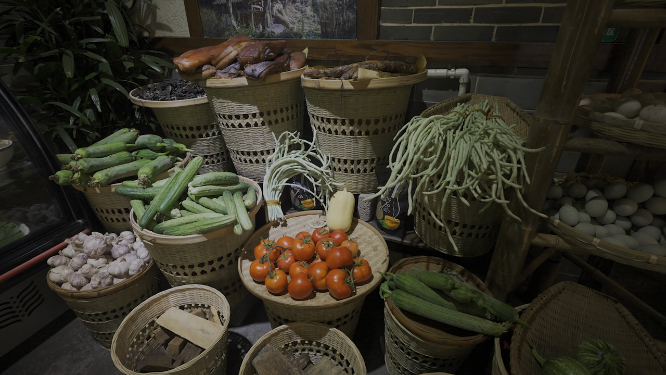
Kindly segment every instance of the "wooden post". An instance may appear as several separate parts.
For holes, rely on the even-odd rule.
[[[527,141],[525,146],[532,148],[547,147],[543,152],[526,154],[526,167],[533,183],[524,189],[524,198],[527,204],[538,210],[544,202],[546,193],[569,133],[580,97],[587,82],[614,2],[613,0],[568,0],[564,15],[544,85]],[[521,273],[532,238],[535,236],[539,217],[524,208],[516,198],[511,199],[510,209],[521,218],[522,223],[505,216],[504,218],[487,277],[486,283],[496,298],[506,300],[514,288],[515,282]]]

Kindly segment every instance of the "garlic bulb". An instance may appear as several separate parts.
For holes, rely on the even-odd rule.
[[[124,281],[127,279],[119,278],[113,278],[113,283],[114,285]]]
[[[77,271],[84,265],[85,265],[88,260],[88,256],[87,255],[83,253],[79,253],[69,262],[69,266],[72,270]]]
[[[113,258],[117,259],[129,253],[130,251],[130,247],[126,245],[124,245],[118,244],[120,245],[115,245],[111,250],[111,254]]]
[[[137,253],[135,252],[131,252],[129,253],[124,255],[123,258],[124,259],[129,262],[130,262],[135,259],[138,259]]]
[[[74,287],[68,282],[61,284],[61,288],[68,290],[71,290],[78,291],[78,289]]]
[[[60,281],[61,283],[68,282],[68,278],[70,274],[74,273],[75,271],[70,268],[66,268],[68,269],[64,269],[60,274]]]
[[[91,258],[98,258],[105,254],[110,248],[110,244],[105,243],[102,239],[95,238],[95,239],[90,240],[85,243],[83,251],[87,255]]]
[[[143,242],[137,237],[135,242],[132,245],[133,250],[137,251],[138,250],[141,248],[145,248],[145,246]]]
[[[82,287],[89,283],[89,279],[80,273],[76,272],[74,272],[69,275],[67,280],[72,286],[77,287]]]
[[[64,249],[59,253],[62,255],[71,258],[75,257],[77,253],[76,251],[71,244]]]
[[[137,254],[138,258],[143,260],[143,261],[147,263],[151,258],[151,256],[147,249],[145,247],[137,250]]]
[[[119,238],[122,238],[123,240],[127,240],[131,242],[134,242],[135,240],[135,236],[133,232],[131,231],[124,231],[119,234]]]
[[[64,265],[60,265],[50,270],[49,275],[49,279],[53,282],[58,284],[62,283],[61,278],[61,274],[67,270],[71,270],[68,266]]]
[[[129,263],[129,268],[128,273],[131,277],[132,276],[140,272],[143,267],[144,263],[141,259],[135,259],[130,262]]]
[[[93,288],[92,289],[92,284],[89,283],[85,285],[79,289],[79,291],[92,290]]]
[[[91,237],[97,239],[103,239],[104,237],[104,235],[102,233],[98,232],[92,232],[90,236]]]
[[[70,260],[68,257],[60,255],[56,255],[51,257],[47,260],[47,264],[50,266],[55,267],[68,264]]]
[[[111,275],[116,278],[125,278],[128,276],[129,268],[129,263],[123,259],[118,259],[113,262],[109,265],[108,272]]]
[[[118,242],[118,245],[128,246],[128,247],[132,246],[133,242],[129,240],[125,239],[122,239],[122,240]]]
[[[109,244],[111,244],[117,241],[118,237],[118,235],[114,233],[108,233],[104,235],[105,242]]]
[[[107,272],[102,272],[96,274],[91,278],[90,283],[93,289],[98,288],[105,287],[113,284],[113,277]]]
[[[90,264],[86,264],[80,268],[78,272],[82,275],[87,278],[91,278],[92,276],[98,272],[98,270],[96,266]]]
[[[97,268],[97,273],[103,272],[107,272],[108,274],[108,269],[109,265],[107,264],[101,267]]]

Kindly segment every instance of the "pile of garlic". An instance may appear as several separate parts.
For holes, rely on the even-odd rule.
[[[593,95],[580,101],[579,105],[584,106],[592,111],[603,113],[609,116],[638,120],[661,124],[666,124],[666,93],[644,93],[639,89],[633,88],[624,91],[619,99],[608,99],[600,95]]]
[[[666,256],[666,215],[666,180],[657,181],[654,185],[639,182],[628,188],[624,182],[614,182],[608,183],[601,179],[596,178],[583,182],[575,182],[564,188],[557,185],[550,185],[542,211],[548,215],[556,218],[582,232],[612,244],[660,256]]]
[[[111,233],[103,234],[95,231],[90,235],[80,233],[68,241],[68,246],[56,255],[49,258],[46,263],[54,268],[50,269],[49,279],[64,289],[80,291],[95,289],[117,284],[138,273],[149,264],[151,257],[143,242],[130,231],[124,231],[119,234]]]

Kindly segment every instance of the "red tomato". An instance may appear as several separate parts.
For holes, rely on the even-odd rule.
[[[262,240],[256,247],[255,245],[254,251],[255,259],[259,259],[265,254],[267,254],[270,250],[269,260],[274,263],[279,257],[281,253],[281,248],[277,247],[274,241],[268,240]]]
[[[330,237],[333,242],[335,242],[337,246],[340,246],[342,242],[348,239],[348,237],[346,233],[340,230],[336,230],[331,233]]]
[[[351,281],[347,276],[345,270],[339,269],[335,269],[330,271],[329,271],[326,277],[326,286],[328,289],[331,296],[337,299],[343,299],[348,297],[352,294],[352,289],[351,285],[353,285]]]
[[[349,239],[348,239],[339,244],[341,245],[339,246],[346,247],[352,251],[353,255],[355,259],[358,255],[359,244],[353,240]]]
[[[326,228],[318,228],[313,231],[312,236],[311,236],[314,242],[317,243],[323,239],[325,238],[329,238],[330,236],[330,231]]]
[[[312,284],[308,278],[307,274],[303,273],[299,273],[291,277],[291,281],[287,284],[288,292],[293,299],[299,300],[304,299],[310,296],[313,290]]]
[[[288,236],[284,236],[280,238],[276,241],[276,243],[277,245],[282,247],[286,249],[286,248],[290,248],[293,246],[294,238]]]
[[[268,262],[268,257],[269,256],[265,255],[260,258],[253,261],[250,266],[250,275],[254,281],[260,283],[264,281],[270,270],[270,262]]]
[[[323,262],[323,260],[319,257],[317,253],[315,253],[313,257],[308,261],[305,261],[311,266],[318,263]]]
[[[348,248],[339,246],[333,248],[329,250],[327,255],[326,262],[328,264],[329,268],[334,269],[348,267],[353,264],[353,259],[352,252]]]
[[[277,263],[277,267],[281,270],[285,272],[289,272],[290,267],[295,261],[291,250],[286,250],[278,259]]]
[[[329,239],[324,239],[316,243],[316,251],[319,256],[322,260],[326,260],[326,256],[328,252],[331,248],[335,247],[335,243]]]
[[[313,286],[316,290],[325,291],[327,290],[326,283],[326,277],[329,271],[329,269],[325,262],[321,262],[311,265],[308,271],[308,277],[311,279]]]
[[[290,266],[289,271],[289,276],[293,278],[296,274],[301,273],[303,273],[307,275],[309,267],[309,264],[305,262],[295,262]]]
[[[315,252],[315,245],[310,237],[306,237],[302,238],[298,238],[294,241],[294,245],[292,249],[293,254],[295,259],[301,261],[306,261],[310,260],[313,256]]]
[[[277,269],[269,272],[265,279],[265,283],[267,290],[271,293],[275,294],[279,294],[283,292],[287,286],[287,275],[283,270]]]
[[[303,238],[306,237],[310,237],[310,233],[305,231],[303,231],[296,234],[295,239]]]
[[[357,258],[354,263],[352,271],[352,276],[355,284],[359,284],[368,281],[372,276],[372,270],[369,264],[365,259]]]

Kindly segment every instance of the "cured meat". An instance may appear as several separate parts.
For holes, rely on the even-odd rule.
[[[266,41],[258,42],[244,48],[237,57],[237,61],[243,66],[250,64],[256,64],[265,61],[273,61],[279,54],[283,52],[286,46],[286,41],[282,40],[277,41]]]
[[[289,71],[300,69],[304,67],[306,62],[306,57],[305,53],[298,51],[299,52],[294,52],[289,55],[288,68]]]
[[[173,59],[173,62],[180,71],[188,73],[194,72],[198,68],[213,61],[219,54],[231,45],[240,41],[249,41],[251,39],[243,35],[236,35],[225,42],[215,46],[203,47],[198,49],[187,51],[180,56]]]
[[[304,72],[304,76],[310,78],[319,79],[326,78],[341,79],[346,80],[358,78],[358,68],[362,68],[380,72],[404,75],[417,73],[417,69],[415,65],[397,61],[366,61],[362,62],[328,69],[308,69]]]
[[[242,50],[247,47],[255,43],[251,41],[245,41],[241,42],[238,42],[228,47],[217,57],[211,62],[218,69],[223,69],[237,60],[237,58]]]
[[[272,61],[266,61],[255,64],[245,66],[245,73],[247,77],[258,80],[263,81],[268,75],[283,72],[287,70],[287,65],[289,58],[287,54],[281,54]]]
[[[213,77],[216,73],[216,69],[214,66],[210,65],[204,65],[202,68],[202,77],[203,79],[207,79]]]

